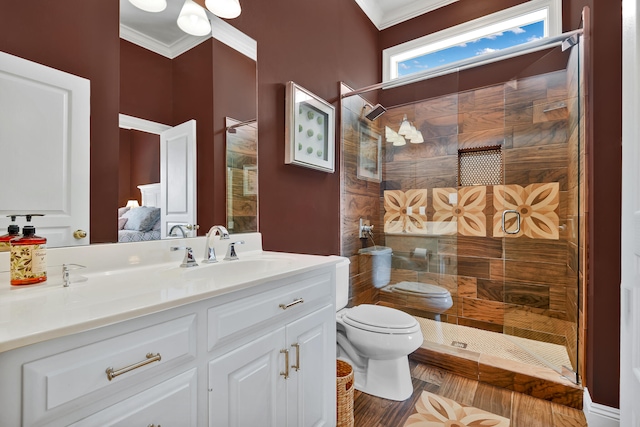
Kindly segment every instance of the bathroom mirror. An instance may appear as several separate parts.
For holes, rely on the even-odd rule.
[[[239,39],[233,36],[240,32],[224,21],[213,23],[213,36],[197,41],[182,54],[173,58],[162,58],[163,61],[177,61],[180,57],[192,55],[195,49],[207,49],[208,69],[186,65],[177,71],[173,70],[172,78],[193,83],[183,74],[185,68],[198,69],[203,86],[191,89],[208,94],[208,110],[204,111],[201,104],[193,103],[188,99],[183,99],[178,112],[166,120],[158,120],[153,111],[154,101],[140,102],[137,107],[148,105],[150,112],[138,107],[133,113],[128,105],[123,105],[127,98],[121,83],[120,98],[120,112],[135,117],[168,125],[175,125],[196,118],[198,128],[197,149],[197,197],[198,209],[197,222],[200,227],[198,234],[204,234],[213,224],[225,224],[226,202],[234,200],[226,198],[226,150],[225,143],[226,117],[231,116],[242,121],[257,118],[257,47],[254,41],[245,35]],[[91,172],[91,207],[97,198],[109,199],[113,209],[96,211],[93,207],[90,213],[91,225],[83,227],[90,235],[85,239],[94,244],[93,236],[109,234],[108,238],[100,237],[97,242],[104,243],[117,241],[117,210],[124,202],[111,190],[114,182],[119,182],[119,178],[112,168],[104,168],[110,170],[109,174],[100,172],[98,182],[111,183],[108,191],[96,191],[95,172]],[[105,40],[113,46],[113,34],[118,32],[113,17],[113,4],[94,4],[86,12],[104,17],[101,28],[96,27],[94,19],[92,26],[95,30],[91,37]],[[247,76],[246,68],[241,72],[234,68],[236,62],[251,62],[253,82],[243,81],[241,87],[227,84],[239,75]],[[63,33],[66,17],[62,11],[52,9],[51,13],[61,14],[48,20],[61,30],[51,32],[54,36],[48,41],[72,37]],[[9,222],[5,215],[17,209],[22,211],[25,204],[7,205],[3,204],[0,208],[0,231],[6,228]],[[30,41],[22,44],[17,42],[8,45],[15,54],[28,58],[35,47]],[[64,68],[57,59],[53,58],[37,61],[54,69]],[[93,100],[100,93],[100,81],[91,81],[91,96]],[[96,160],[92,144],[90,161],[91,167],[101,166],[101,157]],[[158,88],[153,92],[162,94],[176,91],[176,87]],[[30,9],[16,3],[17,16]],[[0,145],[0,158],[8,158],[5,145]],[[91,64],[87,58],[83,64],[87,65],[87,74],[92,76]],[[12,38],[21,39],[22,35],[12,27]],[[117,133],[118,122],[117,118],[110,123]],[[133,188],[152,182],[130,183]],[[228,59],[232,54],[243,58],[238,61]],[[108,33],[104,37],[95,35],[100,31]],[[123,0],[121,6],[130,6],[129,1]],[[142,78],[151,79],[156,77],[152,73]],[[92,118],[96,111],[96,105],[92,104]],[[256,169],[251,171],[252,176],[258,174]],[[141,203],[141,193],[135,198]],[[108,31],[104,22],[110,22]],[[96,214],[100,220],[94,221]],[[95,136],[92,130],[92,143]],[[28,30],[24,28],[25,38]],[[211,79],[215,87],[211,88]],[[117,140],[108,143],[117,144]],[[79,75],[84,72],[74,71]],[[29,191],[21,193],[27,195]]]

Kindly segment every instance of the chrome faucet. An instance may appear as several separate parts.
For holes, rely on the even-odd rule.
[[[217,262],[214,246],[211,242],[211,238],[217,234],[221,235],[220,236],[220,240],[226,240],[230,238],[228,230],[223,226],[215,225],[211,227],[206,236],[206,240],[205,253],[202,263],[213,263]]]
[[[181,224],[176,224],[171,227],[168,234],[171,237],[177,237],[177,234],[174,234],[174,230],[177,228],[182,233],[182,237],[185,238],[187,237],[187,234]]]
[[[246,242],[242,241],[236,241],[238,242],[233,242],[228,245],[228,247],[226,255],[224,259],[225,260],[237,260],[239,259],[236,252],[235,247],[236,244],[243,244]]]
[[[192,248],[190,247],[185,247],[179,246],[181,247],[171,247],[170,250],[173,251],[177,251],[181,249],[185,249],[185,254],[182,262],[179,266],[185,268],[188,267],[193,267],[198,266],[198,265],[193,254]]]

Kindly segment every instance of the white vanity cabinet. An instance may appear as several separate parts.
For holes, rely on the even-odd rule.
[[[231,337],[245,336],[233,348],[209,362],[209,425],[213,427],[292,426],[330,426],[335,424],[335,309],[333,303],[333,282],[329,274],[320,275],[243,300],[209,309],[209,343],[220,343]],[[241,323],[231,321],[236,317],[254,320]],[[234,334],[229,334],[229,328],[234,330]]]
[[[267,280],[205,298],[194,298],[183,304],[94,328],[90,324],[73,333],[0,353],[0,427],[71,426],[173,426],[188,427],[207,426],[334,426],[335,419],[335,266],[328,264],[303,272]]]

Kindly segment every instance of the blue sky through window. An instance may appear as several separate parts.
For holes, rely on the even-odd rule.
[[[477,56],[540,39],[544,36],[544,21],[540,21],[518,27],[455,46],[433,52],[414,58],[408,59],[398,63],[398,77],[405,76],[469,58]]]

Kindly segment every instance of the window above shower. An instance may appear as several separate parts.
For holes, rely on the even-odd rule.
[[[481,61],[492,62],[505,57],[496,58],[495,53],[522,45],[533,44],[538,40],[562,34],[562,0],[534,0],[462,24],[383,50],[383,81],[387,82],[408,76],[451,70],[455,70],[456,65],[461,65],[471,61]]]

